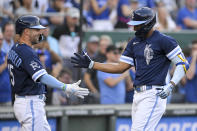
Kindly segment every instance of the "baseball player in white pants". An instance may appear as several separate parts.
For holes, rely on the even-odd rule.
[[[44,110],[45,103],[46,85],[53,88],[64,90],[67,95],[75,95],[83,99],[89,93],[88,89],[82,88],[79,87],[80,81],[76,83],[72,84],[66,84],[59,81],[55,78],[47,73],[43,67],[36,52],[32,49],[32,45],[39,43],[42,39],[42,34],[41,30],[46,28],[40,25],[39,18],[35,16],[29,15],[25,15],[18,18],[16,22],[16,33],[18,37],[18,42],[13,46],[8,55],[8,67],[10,75],[10,79],[12,88],[15,95],[14,108],[14,112],[17,119],[20,122],[22,131],[49,131],[51,130],[47,121],[46,117],[45,108]]]
[[[142,7],[134,11],[133,10],[131,21],[127,24],[134,26],[135,33],[135,37],[129,42],[122,55],[119,63],[100,63],[92,61],[85,51],[83,54],[75,53],[75,57],[71,57],[71,61],[74,65],[74,67],[85,68],[91,68],[105,72],[112,73],[121,73],[127,70],[132,66],[134,66],[136,71],[136,77],[134,81],[134,87],[135,91],[132,110],[132,124],[131,131],[154,131],[166,108],[166,99],[172,91],[172,90],[185,74],[189,67],[188,63],[185,58],[180,47],[175,40],[171,37],[163,34],[153,28],[156,22],[156,17],[155,12],[151,9],[147,7]],[[168,71],[171,62],[173,62],[176,66],[172,79],[168,82],[165,81]]]

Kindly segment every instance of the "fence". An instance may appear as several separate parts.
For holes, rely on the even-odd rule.
[[[53,131],[92,131],[130,131],[131,121],[131,104],[126,104],[124,105],[91,105],[69,106],[63,106],[59,107],[55,106],[47,106],[46,109],[47,117],[50,125]],[[197,131],[197,104],[169,104],[164,115],[158,125],[155,131],[167,131],[171,130],[176,131]],[[12,107],[8,108],[4,107],[1,107],[0,112],[0,131],[19,131],[19,124],[14,117],[13,109]]]

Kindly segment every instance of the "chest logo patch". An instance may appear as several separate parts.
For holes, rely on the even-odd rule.
[[[38,63],[34,61],[31,61],[30,65],[33,69],[34,70],[41,68],[40,67]]]
[[[154,52],[153,51],[150,47],[150,46],[152,46],[147,44],[144,50],[144,56],[146,60],[147,65],[149,65],[151,59],[153,59]]]

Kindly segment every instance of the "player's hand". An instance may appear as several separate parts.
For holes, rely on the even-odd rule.
[[[74,67],[83,68],[87,68],[92,69],[94,64],[94,60],[93,62],[89,56],[88,56],[87,52],[83,52],[83,54],[75,53],[74,52],[75,57],[71,57],[71,63],[75,64],[74,65]]]
[[[78,81],[78,82],[71,84],[67,84],[67,86],[65,90],[67,95],[68,95],[68,97],[71,95],[75,95],[83,99],[84,99],[84,96],[87,96],[89,94],[89,90],[86,88],[80,88],[79,85],[81,82],[81,80]]]
[[[170,83],[168,84],[164,86],[163,85],[162,91],[161,91],[158,93],[156,94],[159,96],[163,99],[167,98],[172,92],[173,88],[173,85]]]

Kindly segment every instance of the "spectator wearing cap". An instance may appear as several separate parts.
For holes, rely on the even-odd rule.
[[[14,23],[13,23],[9,21],[10,22],[5,23],[5,24],[2,29],[4,37],[3,42],[2,48],[1,48],[3,52],[8,53],[14,44],[14,42],[15,28]]]
[[[69,8],[67,12],[66,18],[64,24],[56,27],[52,35],[54,37],[59,41],[59,46],[60,52],[64,62],[64,66],[65,66],[71,70],[73,71],[73,79],[76,80],[77,78],[77,70],[73,68],[72,64],[70,62],[70,57],[76,52],[78,52],[78,47],[80,39],[79,36],[79,28],[78,24],[80,15],[79,12],[80,11],[76,8]]]
[[[126,92],[126,88],[125,81],[126,77],[129,77],[129,72],[127,71],[122,74],[115,74],[107,73],[100,71],[98,71],[97,76],[99,84],[100,94],[100,103],[103,104],[124,104],[125,102]],[[106,63],[114,63],[118,62],[120,56],[120,52],[119,51],[114,45],[110,45],[106,50],[106,56],[107,58]]]
[[[92,58],[96,55],[98,49],[99,41],[99,37],[95,36],[97,35],[94,35],[90,36],[90,37],[87,43],[86,50],[89,56]]]
[[[196,0],[185,0],[185,7],[181,8],[178,13],[177,18],[177,22],[178,26],[179,26],[183,29],[197,29],[197,13],[196,4]]]
[[[0,106],[11,106],[11,86],[10,82],[9,73],[7,67],[7,57],[6,53],[1,50],[3,39],[3,35],[0,31]]]
[[[86,86],[90,91],[91,92],[89,96],[85,98],[87,98],[87,103],[93,104],[100,103],[99,90],[97,75],[97,70],[93,70],[87,69],[87,70],[84,74],[84,81]],[[99,46],[98,51],[96,54],[93,58],[93,60],[97,61],[102,62],[106,61],[106,48],[110,45],[112,45],[112,40],[110,36],[106,35],[102,35],[100,38],[99,42]]]

